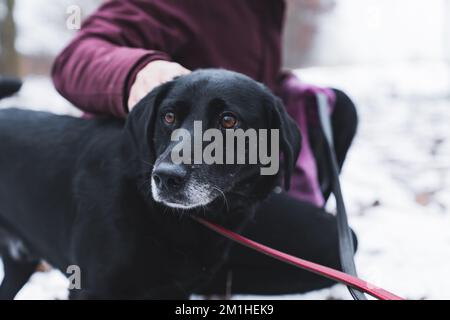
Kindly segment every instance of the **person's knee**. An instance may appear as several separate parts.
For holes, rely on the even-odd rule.
[[[336,99],[335,108],[333,114],[333,118],[335,118],[337,122],[344,124],[347,129],[350,131],[353,136],[356,132],[358,124],[358,116],[356,107],[354,103],[350,97],[344,92],[338,89],[333,89]]]
[[[358,249],[358,240],[356,235],[354,231],[351,228],[351,234],[353,239],[354,249],[354,253],[356,253]]]

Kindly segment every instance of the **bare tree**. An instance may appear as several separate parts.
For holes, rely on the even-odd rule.
[[[4,17],[3,21],[0,22],[0,35],[1,47],[0,70],[0,74],[18,75],[18,57],[17,53],[15,49],[15,45],[16,29],[13,16],[14,4],[14,0],[6,0],[6,14]]]

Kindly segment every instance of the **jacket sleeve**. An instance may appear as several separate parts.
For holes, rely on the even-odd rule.
[[[90,113],[111,114],[118,117],[125,117],[128,109],[126,104],[129,90],[138,71],[148,63],[154,60],[170,60],[170,55],[184,40],[184,36],[172,26],[164,26],[160,21],[167,21],[167,14],[160,3],[166,0],[141,1],[135,0],[117,0],[108,1],[83,23],[82,28],[74,39],[55,60],[52,70],[52,78],[58,92],[79,108]]]

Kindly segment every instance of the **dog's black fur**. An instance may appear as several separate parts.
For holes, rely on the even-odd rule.
[[[0,110],[0,246],[5,268],[5,278],[0,288],[0,299],[12,299],[26,282],[40,261],[44,260],[64,273],[70,264],[81,268],[81,290],[71,290],[69,297],[87,299],[137,299],[188,298],[193,289],[204,285],[226,258],[229,242],[191,219],[189,215],[200,214],[215,222],[238,231],[252,215],[251,207],[268,195],[278,181],[276,177],[259,175],[259,165],[215,166],[187,166],[188,177],[202,178],[204,183],[219,184],[227,199],[226,204],[218,192],[209,204],[188,210],[176,210],[154,200],[151,191],[152,172],[157,165],[167,162],[167,153],[174,146],[169,137],[172,129],[182,127],[192,132],[192,120],[202,120],[207,127],[215,127],[219,113],[230,110],[237,115],[242,128],[279,128],[281,145],[285,166],[284,171],[286,184],[300,150],[300,133],[294,121],[286,114],[279,99],[273,96],[268,89],[246,77],[232,72],[217,70],[201,70],[174,80],[155,89],[134,108],[125,122],[108,118],[99,118],[90,120],[15,109]],[[162,121],[165,109],[173,110],[178,117],[172,128]]]

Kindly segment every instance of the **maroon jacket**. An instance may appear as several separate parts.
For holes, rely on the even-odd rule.
[[[274,89],[281,66],[281,37],[285,4],[283,0],[116,0],[108,1],[86,20],[77,36],[57,58],[53,66],[52,75],[57,90],[72,103],[84,111],[92,113],[107,113],[122,117],[126,117],[128,93],[138,71],[148,63],[157,59],[172,60],[191,70],[210,67],[220,67],[243,73],[261,82]]]

